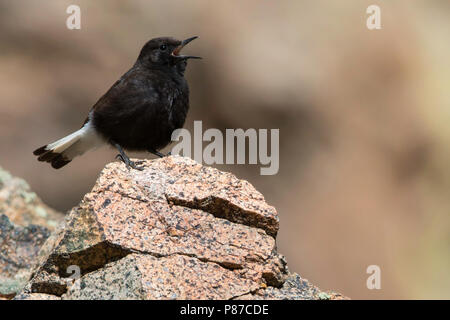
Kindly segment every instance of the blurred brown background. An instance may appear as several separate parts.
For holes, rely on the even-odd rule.
[[[277,243],[292,269],[323,289],[332,289],[354,298],[450,298],[450,58],[450,1],[356,1],[350,2],[318,1],[166,1],[162,0],[104,1],[30,1],[0,0],[0,165],[28,181],[33,189],[51,206],[64,212],[74,206],[91,187],[106,162],[113,161],[116,151],[107,148],[86,154],[58,172],[39,162],[30,154],[35,148],[59,138],[79,128],[91,106],[134,62],[142,45],[152,37],[166,35],[182,38],[197,35],[201,38],[191,44],[186,52],[205,57],[200,61],[192,61],[186,70],[191,89],[191,110],[185,126],[192,129],[193,120],[203,120],[203,128],[280,128],[280,170],[276,176],[259,176],[259,166],[218,166],[252,182],[278,210],[282,224]],[[371,31],[366,28],[366,8],[371,4],[380,4],[382,29]],[[68,30],[66,9],[71,3],[81,6],[81,30]],[[381,290],[368,290],[366,268],[373,263],[381,267]]]

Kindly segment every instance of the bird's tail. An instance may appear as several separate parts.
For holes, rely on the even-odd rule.
[[[77,156],[84,154],[87,151],[100,145],[104,141],[97,133],[91,124],[88,121],[81,129],[59,140],[36,149],[33,153],[34,155],[38,156],[38,160],[41,161],[51,163],[52,168],[58,169],[66,165],[70,162]]]

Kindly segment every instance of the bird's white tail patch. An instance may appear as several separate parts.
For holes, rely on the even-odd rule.
[[[52,162],[56,157],[56,155],[60,155],[66,161],[70,161],[77,156],[84,154],[88,150],[97,148],[105,143],[104,139],[98,134],[90,121],[88,121],[81,129],[61,139],[49,144],[42,148],[37,150],[35,154],[40,155],[40,161]]]

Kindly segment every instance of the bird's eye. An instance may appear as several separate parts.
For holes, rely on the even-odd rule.
[[[163,44],[160,46],[160,50],[165,51],[167,49],[167,45]]]

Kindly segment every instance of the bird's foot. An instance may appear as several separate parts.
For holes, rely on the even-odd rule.
[[[128,169],[132,168],[140,171],[144,170],[144,167],[140,167],[136,165],[144,162],[140,161],[134,162],[129,159],[129,158],[125,153],[122,147],[118,144],[113,141],[110,142],[118,149],[119,153],[116,157],[117,158],[124,162],[126,166]]]
[[[144,167],[140,166],[137,165],[140,164],[141,164],[145,161],[138,161],[134,162],[130,160],[126,155],[125,158],[122,154],[118,154],[116,157],[116,159],[120,159],[123,163],[124,162],[128,170],[130,170],[130,168],[141,171],[144,170]]]

